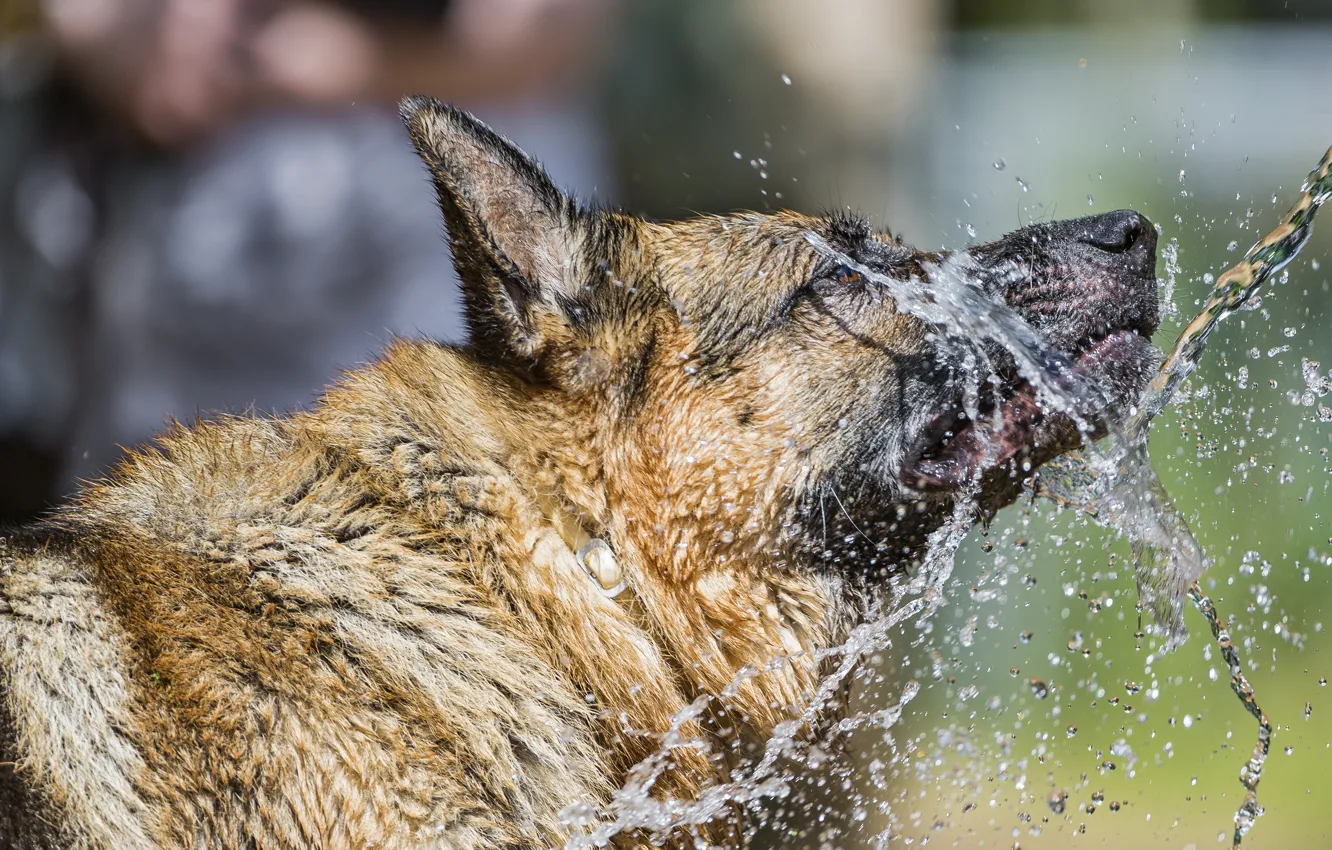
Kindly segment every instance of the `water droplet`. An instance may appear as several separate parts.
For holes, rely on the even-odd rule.
[[[1067,798],[1067,793],[1062,790],[1056,790],[1051,792],[1047,801],[1048,808],[1056,815],[1063,814],[1065,810]]]
[[[560,822],[566,825],[574,827],[585,827],[596,823],[598,819],[598,809],[590,803],[582,801],[570,805],[559,812],[557,816]]]
[[[993,164],[994,169],[997,171],[1002,171],[1007,167],[1006,161],[1002,158],[998,158]]]
[[[781,75],[781,79],[784,84],[788,86],[792,85],[792,80],[790,76],[784,73]]]

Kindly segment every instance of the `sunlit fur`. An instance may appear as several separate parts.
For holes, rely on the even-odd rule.
[[[808,231],[898,278],[916,274],[921,256],[849,219],[751,213],[659,225],[612,211],[585,211],[556,191],[533,161],[461,112],[419,98],[404,103],[404,117],[438,187],[474,335],[466,347],[395,341],[377,362],[348,374],[309,410],[282,419],[232,418],[172,430],[39,525],[9,536],[0,564],[0,847],[460,848],[558,846],[569,836],[557,813],[578,800],[601,806],[633,765],[656,750],[674,715],[702,693],[720,694],[746,664],[758,671],[683,731],[713,741],[716,758],[681,748],[653,793],[689,796],[802,706],[819,671],[810,650],[840,641],[885,575],[908,567],[930,508],[895,478],[905,442],[953,392],[925,329],[872,286],[830,293]],[[589,536],[607,541],[631,590],[612,600],[577,564],[573,549]]]

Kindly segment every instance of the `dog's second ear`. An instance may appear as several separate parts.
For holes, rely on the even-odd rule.
[[[557,189],[538,163],[465,111],[425,97],[405,97],[399,108],[415,147],[431,172],[445,221],[456,266],[463,284],[464,300],[473,341],[493,354],[514,356],[520,362],[537,358],[543,343],[543,329],[563,320],[561,305],[579,285],[579,247],[583,240],[584,218],[570,198]]]

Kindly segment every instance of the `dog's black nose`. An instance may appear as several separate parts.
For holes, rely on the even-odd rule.
[[[1154,249],[1155,232],[1150,222],[1143,215],[1128,209],[1078,219],[1079,230],[1075,235],[1078,241],[1110,253],[1128,253],[1137,248]]]

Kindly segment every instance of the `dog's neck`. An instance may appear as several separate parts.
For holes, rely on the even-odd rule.
[[[484,479],[505,491],[511,513],[506,575],[493,580],[554,583],[551,606],[578,596],[589,601],[561,614],[542,611],[525,618],[567,664],[570,679],[597,697],[614,726],[664,732],[674,712],[704,693],[713,695],[712,709],[725,709],[729,725],[759,739],[803,708],[820,672],[812,651],[840,640],[853,616],[848,596],[836,582],[798,568],[774,535],[780,516],[735,524],[738,534],[705,505],[680,502],[681,473],[743,486],[730,468],[665,469],[635,434],[601,434],[596,411],[578,412],[511,377],[480,364],[463,351],[426,344],[399,343],[373,368],[351,376],[336,409],[356,411],[352,396],[394,399],[393,409],[363,410],[374,426],[340,424],[345,437],[373,433],[377,443],[356,450],[392,476],[405,474],[394,465],[392,444],[419,439],[438,448],[440,468],[458,472],[458,481]],[[607,600],[595,579],[581,570],[573,552],[591,538],[606,541],[631,593]],[[604,645],[569,647],[568,617],[592,621],[581,633]],[[620,747],[629,764],[646,754],[641,744]],[[373,393],[357,393],[360,380],[378,383]],[[431,485],[413,484],[403,489],[425,492]]]
[[[819,674],[812,651],[834,642],[847,620],[841,589],[796,566],[793,549],[780,541],[781,517],[729,517],[717,507],[736,496],[725,491],[726,481],[738,488],[736,469],[697,461],[688,473],[718,483],[712,486],[687,485],[662,466],[659,455],[627,433],[608,436],[590,425],[605,421],[596,410],[579,411],[558,407],[546,410],[545,422],[564,420],[562,428],[542,424],[507,456],[505,465],[533,498],[552,527],[575,552],[590,540],[603,540],[609,546],[630,592],[618,603],[630,607],[641,630],[657,642],[664,657],[671,661],[686,698],[731,693],[728,708],[752,734],[766,736],[772,726],[800,711]],[[704,501],[690,503],[684,496],[704,492]],[[741,675],[762,671],[735,686]]]

